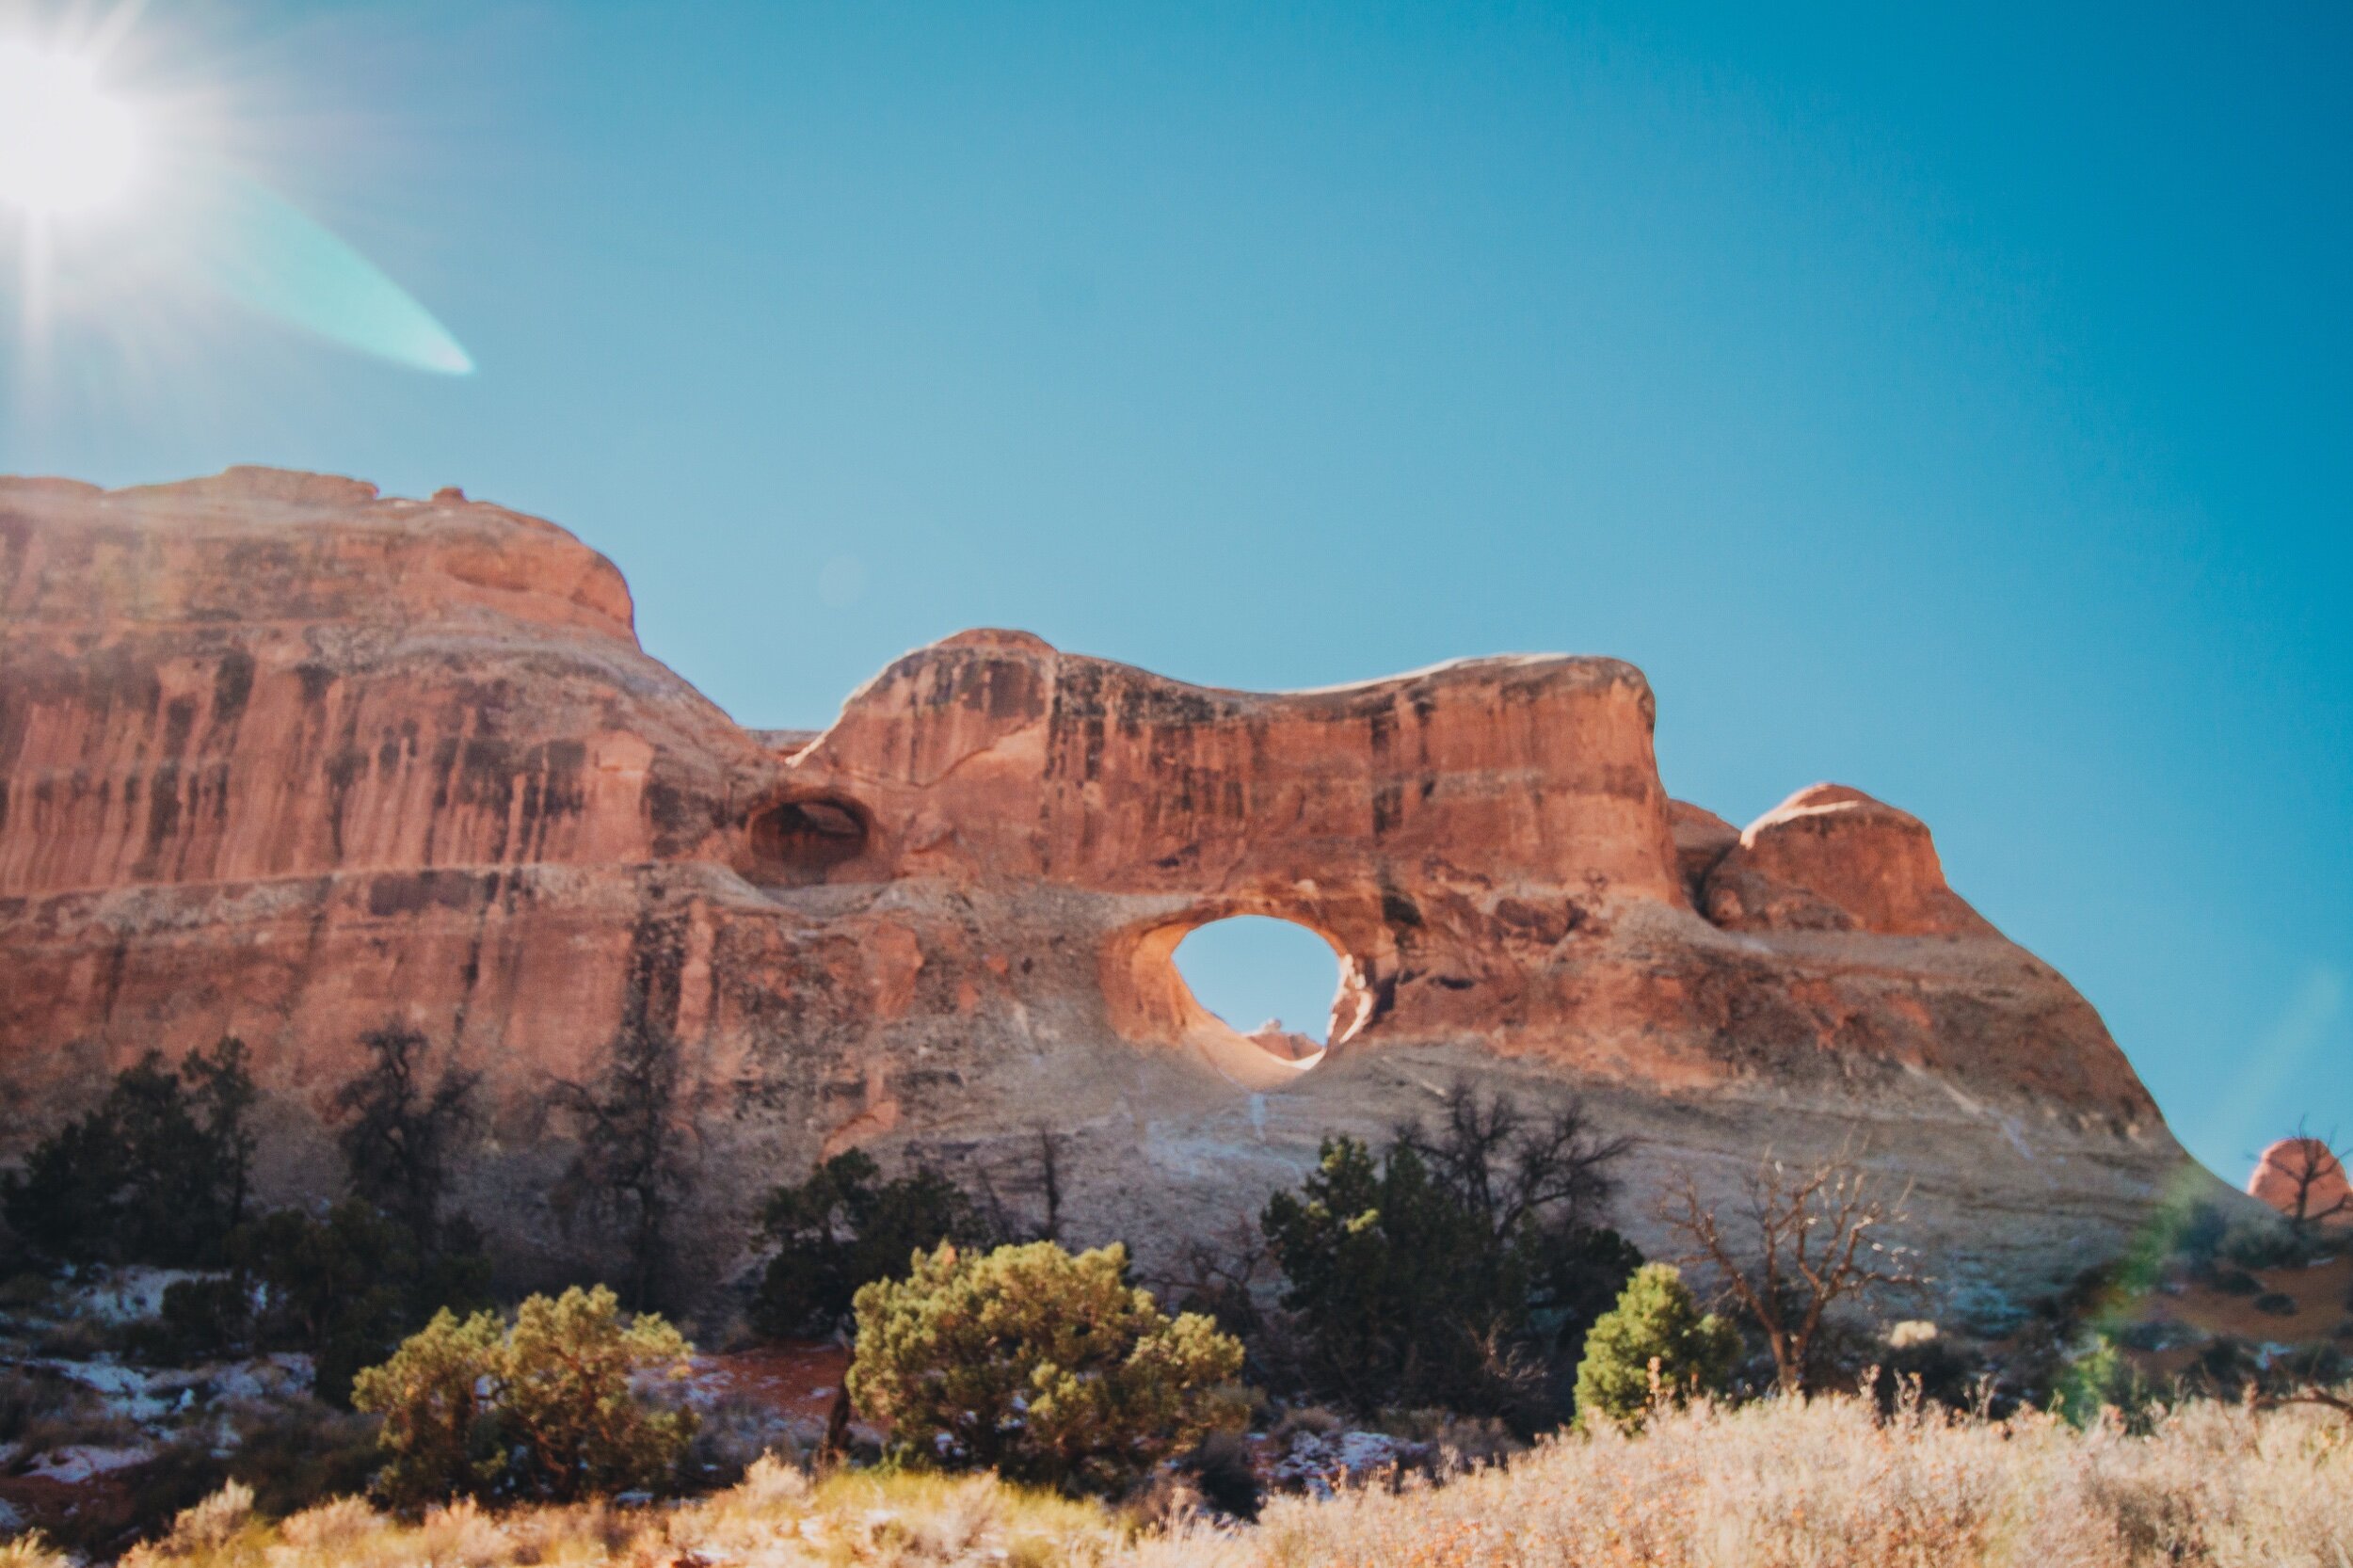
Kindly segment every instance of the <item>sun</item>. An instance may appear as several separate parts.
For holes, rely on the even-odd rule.
[[[97,88],[91,65],[72,56],[50,53],[21,42],[0,41],[0,201],[39,216],[88,211],[118,199],[131,183],[139,160],[139,127],[132,110]]]

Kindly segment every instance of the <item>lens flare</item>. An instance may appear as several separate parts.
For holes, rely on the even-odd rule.
[[[139,149],[138,125],[130,109],[98,90],[88,62],[18,42],[0,41],[0,200],[39,217],[99,208],[123,194],[136,170]]]
[[[469,376],[475,368],[470,354],[424,306],[352,247],[267,187],[243,175],[222,171],[207,184],[203,232],[190,244],[198,273],[224,293],[258,312],[336,344],[418,370],[452,376]]]

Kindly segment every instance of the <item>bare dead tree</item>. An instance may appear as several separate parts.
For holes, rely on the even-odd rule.
[[[1219,1231],[1192,1235],[1172,1253],[1162,1267],[1138,1275],[1168,1312],[1200,1312],[1214,1320],[1221,1330],[1241,1338],[1247,1352],[1246,1378],[1255,1384],[1280,1389],[1303,1387],[1305,1354],[1295,1321],[1272,1299],[1284,1275],[1255,1216],[1243,1211]]]
[[[1203,1312],[1218,1319],[1221,1327],[1246,1336],[1261,1328],[1264,1316],[1258,1299],[1262,1288],[1280,1276],[1264,1236],[1253,1218],[1243,1213],[1217,1234],[1192,1234],[1170,1256],[1165,1269],[1141,1276],[1160,1301],[1176,1309]]]
[[[1009,1172],[981,1162],[969,1177],[978,1191],[977,1205],[991,1232],[1003,1240],[1061,1240],[1064,1200],[1061,1157],[1064,1137],[1039,1124],[1034,1129],[1033,1156],[1026,1160],[1016,1156]],[[1034,1196],[1043,1210],[1043,1224],[1033,1225],[1000,1190],[999,1177],[1001,1174],[1016,1196]]]
[[[1708,1268],[1720,1280],[1721,1298],[1737,1305],[1762,1332],[1773,1356],[1779,1386],[1787,1394],[1804,1389],[1828,1314],[1841,1302],[1860,1304],[1886,1291],[1922,1284],[1907,1249],[1883,1244],[1875,1233],[1902,1222],[1908,1191],[1890,1208],[1871,1192],[1867,1174],[1844,1156],[1797,1170],[1769,1157],[1746,1183],[1746,1212],[1729,1228],[1703,1200],[1687,1175],[1662,1206],[1661,1218],[1688,1249],[1682,1261]]]
[[[1569,1227],[1590,1224],[1599,1215],[1614,1186],[1609,1168],[1635,1145],[1631,1137],[1602,1138],[1591,1128],[1581,1101],[1573,1101],[1543,1122],[1530,1117],[1512,1096],[1501,1093],[1482,1102],[1469,1080],[1457,1079],[1442,1097],[1443,1120],[1433,1133],[1415,1120],[1399,1124],[1394,1130],[1398,1144],[1414,1151],[1463,1204],[1481,1216],[1497,1238],[1511,1237],[1524,1222],[1538,1216]]]
[[[1063,1195],[1059,1158],[1061,1139],[1043,1125],[1036,1128],[1041,1192],[1045,1211],[1044,1240],[1059,1242],[1061,1239]]]
[[[2297,1234],[2306,1236],[2322,1224],[2345,1217],[2353,1217],[2353,1189],[2345,1186],[2347,1160],[2353,1151],[2338,1149],[2334,1133],[2326,1138],[2311,1136],[2302,1121],[2273,1165],[2287,1181],[2294,1205],[2283,1212]]]

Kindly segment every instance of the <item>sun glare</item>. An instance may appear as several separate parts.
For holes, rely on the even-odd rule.
[[[20,43],[0,41],[0,201],[39,216],[86,211],[112,200],[129,184],[138,161],[138,130],[130,109],[98,90],[89,63]]]

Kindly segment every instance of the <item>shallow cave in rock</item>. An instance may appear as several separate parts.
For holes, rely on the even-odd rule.
[[[783,802],[756,814],[749,823],[752,880],[775,886],[804,886],[824,882],[834,869],[858,857],[867,846],[869,832],[865,816],[849,802],[819,798]]]

